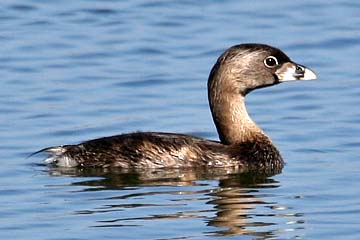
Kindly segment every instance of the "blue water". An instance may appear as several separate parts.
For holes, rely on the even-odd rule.
[[[234,0],[222,1],[86,1],[6,0],[0,2],[0,162],[0,239],[214,239],[360,239],[360,109],[360,71],[358,57],[360,53],[360,3],[356,1],[247,1],[243,3]],[[151,171],[128,173],[55,169],[42,164],[42,157],[26,158],[27,154],[48,146],[80,142],[87,139],[133,131],[144,130],[188,133],[211,139],[218,139],[207,104],[206,83],[211,66],[222,51],[232,45],[244,42],[258,42],[270,44],[281,48],[294,60],[315,70],[318,75],[318,81],[286,83],[251,93],[248,97],[248,105],[251,115],[274,141],[286,159],[287,165],[280,174],[269,177],[232,173],[221,171]]]

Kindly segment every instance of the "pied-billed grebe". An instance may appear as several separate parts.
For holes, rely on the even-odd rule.
[[[77,145],[66,145],[47,148],[39,151],[51,153],[45,161],[63,167],[96,167],[143,168],[174,168],[203,166],[212,167],[234,167],[240,169],[279,169],[283,167],[283,160],[279,152],[270,139],[253,121],[248,114],[245,104],[245,95],[255,89],[273,85],[287,81],[316,79],[316,74],[310,69],[295,63],[279,49],[264,44],[240,44],[227,49],[218,59],[210,73],[208,81],[208,98],[213,118],[220,138],[220,142],[208,140],[193,136],[173,133],[143,132],[138,132],[102,138],[86,141]]]

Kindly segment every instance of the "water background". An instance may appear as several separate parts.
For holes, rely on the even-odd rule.
[[[0,208],[0,239],[7,239],[195,239],[360,239],[360,70],[359,66],[360,46],[360,1],[243,1],[89,1],[3,0],[0,4]],[[294,60],[315,70],[318,75],[318,81],[286,83],[249,94],[247,101],[251,115],[273,140],[281,151],[287,163],[281,174],[269,177],[212,171],[148,171],[136,173],[125,173],[52,169],[42,164],[41,157],[26,159],[28,154],[44,147],[78,142],[93,138],[141,130],[187,133],[211,139],[218,139],[207,104],[206,81],[212,65],[221,52],[229,46],[245,42],[257,42],[270,44],[281,48]]]

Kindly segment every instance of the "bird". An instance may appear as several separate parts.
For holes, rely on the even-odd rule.
[[[60,167],[73,168],[104,168],[137,169],[188,168],[198,167],[217,168],[232,168],[244,171],[254,171],[283,169],[284,161],[279,151],[268,136],[264,132],[252,119],[248,113],[245,102],[245,96],[251,91],[289,81],[300,80],[313,80],[317,78],[316,73],[309,68],[294,62],[281,50],[266,44],[254,43],[244,43],[230,47],[222,53],[213,66],[210,72],[207,84],[209,104],[213,120],[219,136],[219,141],[209,140],[199,137],[177,133],[155,132],[135,132],[99,138],[82,142],[78,144],[48,147],[34,153],[47,153],[45,163]]]

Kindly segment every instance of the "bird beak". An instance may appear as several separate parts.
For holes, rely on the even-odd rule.
[[[298,80],[315,80],[317,77],[314,71],[302,65],[291,62],[287,62],[282,65],[275,73],[280,83],[281,82],[291,81]]]

